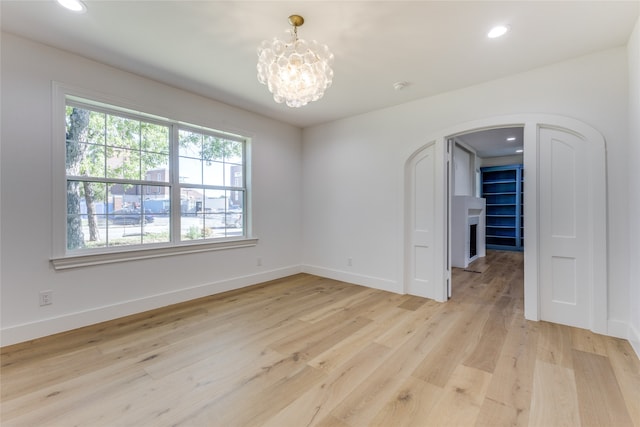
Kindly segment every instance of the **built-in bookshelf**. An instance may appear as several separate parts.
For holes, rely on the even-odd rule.
[[[482,190],[482,197],[486,199],[486,247],[490,249],[523,250],[524,245],[523,208],[523,169],[522,164],[481,168]]]

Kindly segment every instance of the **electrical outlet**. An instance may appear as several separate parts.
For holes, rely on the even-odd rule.
[[[352,265],[352,258],[348,258],[347,260],[347,264],[350,268]]]
[[[257,266],[262,266],[262,259],[263,258],[259,257],[257,259]]]
[[[39,295],[39,302],[40,306],[44,306],[53,304],[53,291],[49,290],[45,291],[41,291]]]

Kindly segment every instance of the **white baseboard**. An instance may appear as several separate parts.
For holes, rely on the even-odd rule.
[[[396,281],[342,271],[309,265],[304,265],[301,267],[302,272],[345,282],[364,286],[385,291],[402,294],[404,291],[400,285]]]
[[[229,279],[166,293],[106,306],[91,309],[4,328],[0,332],[0,346],[6,346],[106,321],[158,308],[236,289],[296,274],[302,272],[300,266],[292,266]]]
[[[632,324],[623,321],[610,319],[608,322],[608,328],[607,335],[612,336],[618,338],[626,339],[630,344],[634,350],[640,360],[640,332],[638,329],[634,328]]]
[[[609,319],[607,327],[606,335],[618,338],[627,339],[629,338],[629,323],[622,321],[613,319]]]

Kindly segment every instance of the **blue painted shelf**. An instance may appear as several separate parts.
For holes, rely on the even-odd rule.
[[[524,246],[523,207],[523,164],[481,168],[482,186],[482,197],[486,199],[486,248],[491,249],[523,251]]]

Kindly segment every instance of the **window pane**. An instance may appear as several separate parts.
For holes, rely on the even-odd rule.
[[[203,176],[205,185],[209,185],[224,186],[225,184],[224,182],[223,163],[217,162],[209,162],[205,161],[204,164]]]
[[[112,178],[136,180],[140,180],[140,152],[126,149],[107,147],[107,178]]]
[[[67,181],[67,249],[72,250],[83,248],[85,239],[82,226],[81,209],[80,201],[81,197],[80,192],[80,183],[76,181]]]
[[[107,195],[107,185],[103,183],[87,181],[79,181],[80,189],[81,205],[81,213],[84,215],[104,215],[108,212]]]
[[[205,210],[207,213],[222,212],[226,210],[225,190],[216,190],[206,189],[205,192]]]
[[[137,209],[140,207],[141,203],[142,185],[125,184],[121,186],[122,190],[123,200],[123,208],[128,208]]]
[[[214,238],[243,235],[243,213],[238,204],[234,204],[237,198],[242,196],[226,190],[205,190],[203,202],[204,219],[203,226],[207,235]]]
[[[141,155],[142,177],[143,180],[151,181],[168,182],[170,177],[169,168],[169,155],[167,154],[152,153],[142,152]]]
[[[202,206],[202,197],[203,195],[202,190],[194,188],[182,188],[181,191],[181,213],[196,213],[196,206],[198,206],[200,210]]]
[[[201,158],[202,150],[202,136],[201,134],[188,131],[184,130],[179,130],[179,155],[184,157]]]
[[[243,143],[235,141],[227,141],[227,148],[226,152],[225,161],[231,163],[242,164],[243,150]]]
[[[243,207],[244,195],[242,191],[227,191],[225,193],[225,197],[228,202],[228,208],[225,219],[225,237],[236,236],[240,236],[244,235],[244,214]]]
[[[222,161],[224,159],[225,147],[225,140],[209,135],[204,135],[204,143],[203,147],[202,158],[209,161],[216,160]]]
[[[141,125],[141,134],[142,150],[158,153],[169,154],[169,128],[166,126],[143,122]]]
[[[179,160],[180,182],[190,184],[195,184],[202,185],[202,161],[194,159],[181,157]]]
[[[84,160],[80,168],[80,175],[85,175],[91,177],[97,177],[104,178],[106,173],[105,149],[105,145],[88,145],[84,154]]]
[[[228,191],[229,203],[229,210],[236,210],[243,211],[244,201],[244,191]]]
[[[107,128],[107,145],[139,150],[140,148],[140,121],[116,116],[108,115],[106,124]]]
[[[143,188],[145,192],[145,197],[143,201],[143,207],[145,211],[154,215],[169,215],[171,211],[170,193],[169,191],[170,187],[166,186],[144,186]]]
[[[88,142],[88,130],[90,118],[90,111],[76,107],[66,106],[66,115],[65,119],[66,123],[66,141],[84,142]]]
[[[170,196],[170,186],[149,186],[144,186],[144,188],[146,200],[169,200]]]
[[[105,147],[97,145],[67,141],[66,146],[66,174],[74,176],[84,175],[92,177],[105,177]]]
[[[91,111],[89,121],[89,128],[87,137],[87,141],[94,144],[100,145],[104,145],[106,140],[106,114],[97,112]]]
[[[204,214],[193,214],[182,218],[181,233],[181,240],[200,240],[205,239],[211,237],[211,230],[204,225]]]
[[[204,238],[203,235],[203,229],[204,219],[203,215],[204,195],[200,189],[188,188],[183,188],[181,191],[181,240],[196,240]]]
[[[241,188],[244,186],[243,177],[243,169],[242,165],[226,164],[225,167],[225,185],[229,187],[237,187]]]
[[[106,184],[87,181],[82,181],[80,184],[82,221],[85,248],[104,247],[107,241],[106,224],[106,217],[108,206],[106,200]]]

